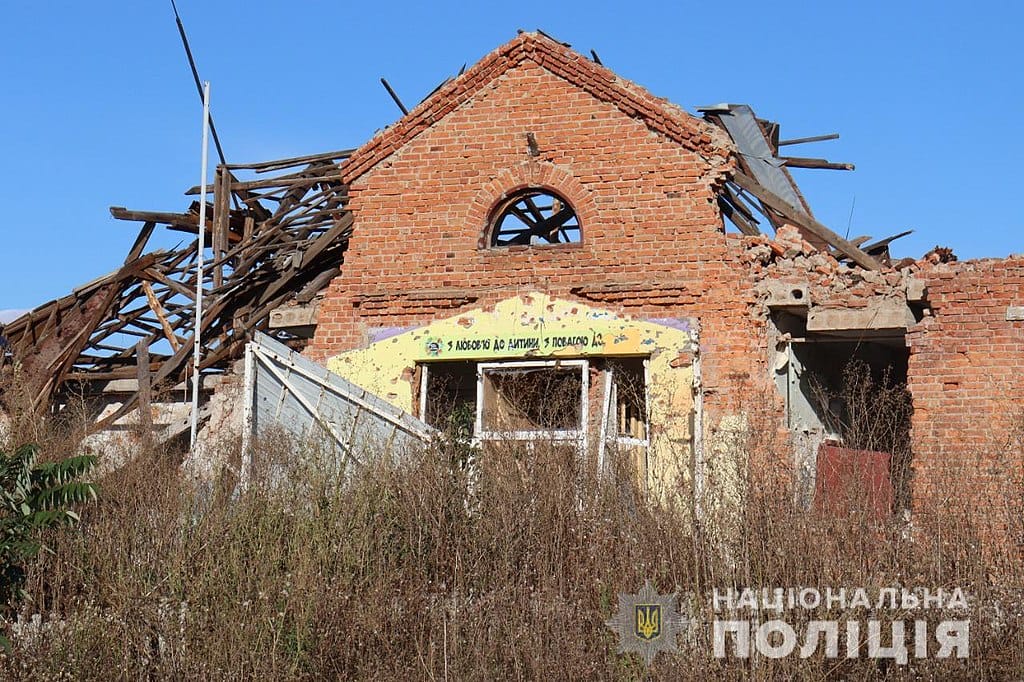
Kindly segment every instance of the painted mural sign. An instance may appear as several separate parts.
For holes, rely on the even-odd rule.
[[[619,355],[646,355],[666,345],[666,340],[681,346],[676,349],[680,352],[691,350],[695,345],[693,325],[687,320],[663,320],[641,321],[625,319],[606,311],[548,298],[541,294],[530,294],[501,302],[491,311],[477,310],[410,332],[410,336],[419,342],[412,352],[417,361],[466,360],[558,356],[571,357]]]
[[[557,351],[569,349],[579,354],[605,353],[605,342],[603,332],[587,330],[582,333],[545,336],[538,334],[524,335],[469,337],[457,337],[451,338],[430,337],[426,339],[425,346],[426,355],[433,359],[474,357],[482,353],[490,357],[544,355]]]
[[[694,412],[694,375],[692,361],[698,345],[697,324],[694,320],[676,318],[638,319],[571,301],[556,299],[536,291],[504,299],[489,309],[475,309],[413,329],[381,328],[373,331],[371,344],[330,358],[328,368],[407,413],[415,414],[418,408],[415,402],[417,367],[424,363],[513,361],[519,359],[622,357],[644,357],[647,361],[649,421],[651,425],[646,484],[656,495],[679,490],[680,481],[689,479],[687,464],[691,459],[691,428]]]
[[[666,386],[679,384],[670,363],[680,355],[693,353],[697,346],[697,323],[686,319],[638,320],[575,302],[556,299],[537,291],[502,300],[491,309],[476,309],[414,329],[391,328],[375,330],[375,341],[366,347],[335,356],[327,362],[330,369],[407,411],[413,411],[411,377],[416,363],[452,361],[492,361],[501,359],[614,356],[651,357],[652,389],[656,396],[663,374]]]

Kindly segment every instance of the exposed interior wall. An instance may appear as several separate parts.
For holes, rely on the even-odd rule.
[[[757,286],[762,314],[770,320],[771,367],[796,474],[798,502],[808,507],[817,488],[818,451],[825,442],[845,443],[858,450],[882,450],[893,453],[891,477],[900,509],[908,505],[906,461],[910,454],[905,416],[909,409],[906,393],[895,388],[886,393],[882,387],[905,384],[908,370],[906,333],[924,313],[916,266],[899,270],[871,271],[848,267],[804,241],[797,230],[784,225],[772,241],[759,237],[750,239],[751,266],[760,276]],[[884,397],[896,406],[893,423],[868,434],[865,422],[882,416],[865,414],[862,408],[879,406]],[[850,383],[857,379],[874,384],[876,395],[859,399]],[[865,374],[850,374],[859,366],[864,368]]]

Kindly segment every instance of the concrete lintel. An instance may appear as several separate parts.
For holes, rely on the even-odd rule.
[[[863,308],[828,308],[814,307],[809,311],[807,322],[807,331],[828,331],[898,329],[904,330],[915,323],[915,317],[904,300],[886,299],[874,302]]]
[[[809,307],[810,303],[809,287],[806,282],[798,283],[790,283],[775,281],[770,281],[765,284],[768,294],[767,305],[771,308]]]
[[[269,325],[270,329],[279,329],[297,327],[316,326],[318,317],[319,307],[318,303],[297,306],[284,306],[274,309],[270,314]]]
[[[910,302],[921,302],[925,300],[927,295],[927,288],[924,280],[912,276],[907,278],[906,283],[906,299]]]
[[[1024,321],[1024,306],[1008,306],[1006,313],[1006,321]]]

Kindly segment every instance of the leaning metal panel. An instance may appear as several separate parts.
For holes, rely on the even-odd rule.
[[[257,333],[255,339],[248,344],[246,356],[245,424],[244,431],[242,480],[246,484],[252,475],[254,442],[275,433],[283,434],[296,444],[316,450],[319,457],[343,471],[350,465],[361,465],[378,456],[397,457],[428,442],[436,431],[432,427],[261,333]]]

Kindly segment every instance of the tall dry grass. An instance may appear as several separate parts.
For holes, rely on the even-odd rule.
[[[727,533],[708,520],[692,525],[688,508],[645,500],[627,467],[610,477],[596,477],[563,449],[503,443],[479,457],[470,483],[464,447],[456,444],[369,465],[340,480],[316,466],[277,470],[276,485],[255,485],[239,494],[230,471],[213,486],[195,486],[182,479],[176,458],[163,451],[147,451],[101,480],[102,500],[84,511],[82,526],[48,536],[53,551],[32,564],[21,623],[10,628],[14,651],[0,660],[0,676],[11,679],[666,679],[1016,679],[1024,672],[1019,551],[976,533],[969,511],[949,504],[942,515],[880,525],[869,514],[827,515],[798,509],[791,490],[750,470],[744,501]],[[967,660],[913,660],[903,667],[886,660],[813,657],[714,659],[711,646],[712,591],[748,587],[892,587],[962,588],[971,595],[971,651]],[[648,579],[663,592],[679,591],[701,626],[672,653],[661,653],[649,669],[637,657],[616,654],[617,638],[604,624],[613,614],[619,592],[635,593]],[[262,443],[261,461],[308,462],[316,453],[280,440]],[[865,619],[869,614],[820,609],[810,614],[788,611],[782,618]],[[753,428],[745,446],[752,450],[774,447]],[[869,617],[913,620],[921,613],[889,612]],[[767,462],[782,456],[750,452]]]

